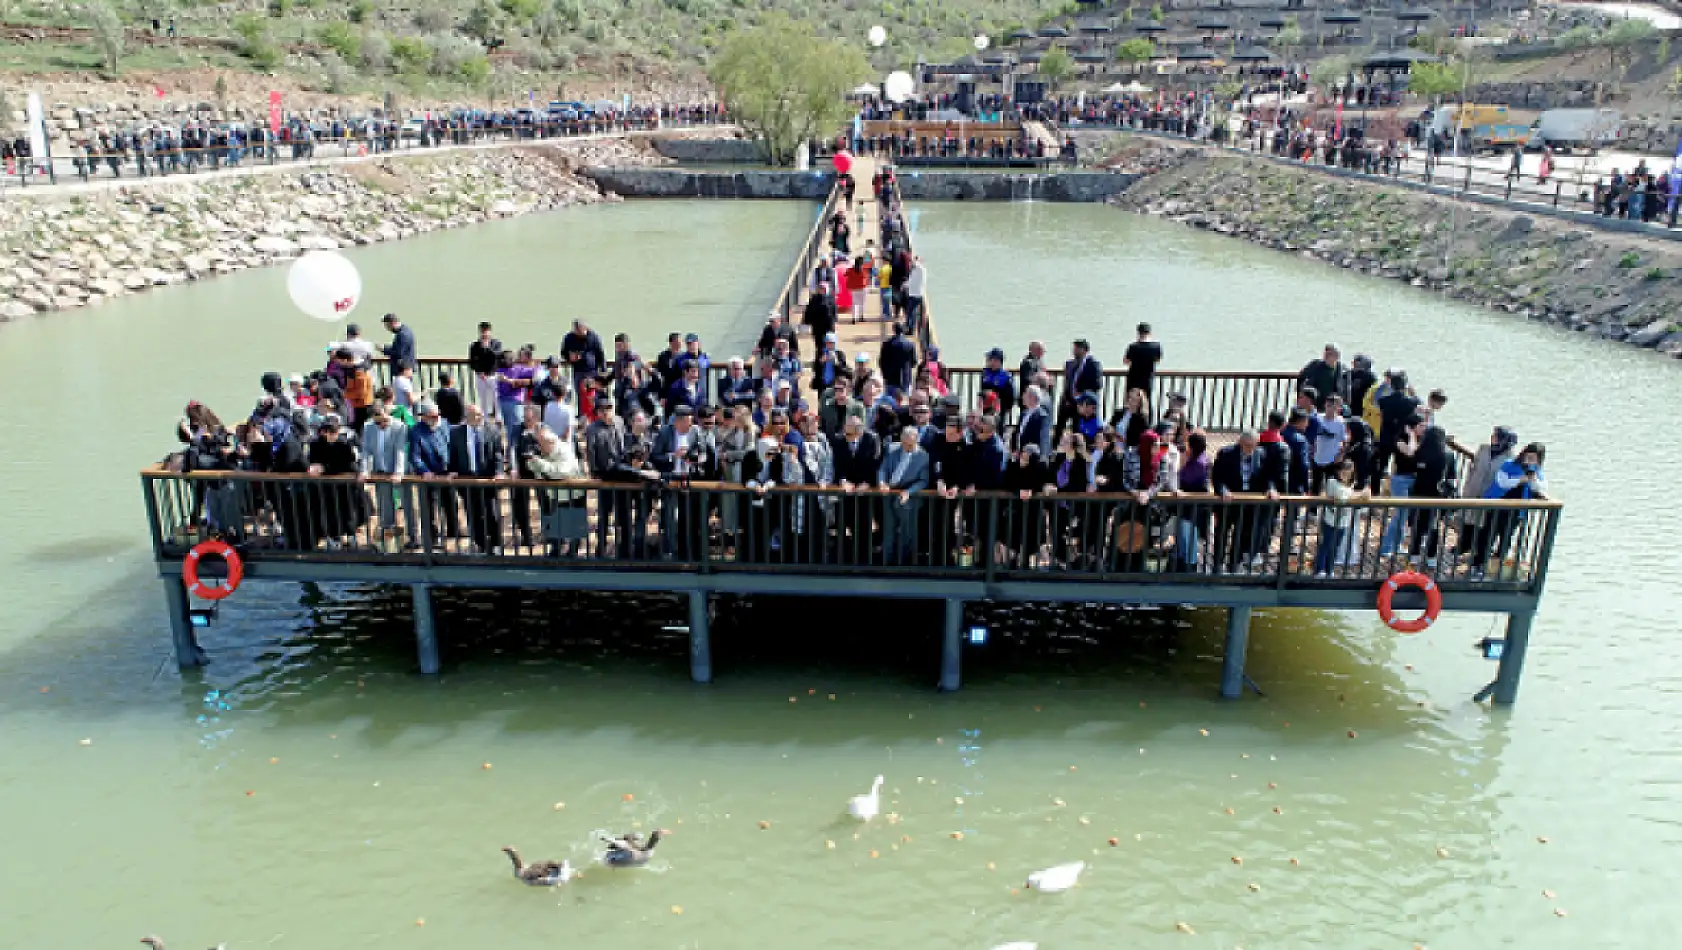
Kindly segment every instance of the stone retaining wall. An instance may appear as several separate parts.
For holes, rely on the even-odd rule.
[[[398,240],[434,230],[617,198],[573,171],[582,164],[609,161],[622,164],[662,160],[635,141],[615,138],[496,149],[464,150],[229,176],[168,178],[101,190],[13,193],[0,203],[0,323],[42,312],[95,304],[109,298],[292,259],[302,252]]]
[[[908,201],[1009,201],[1100,202],[1120,194],[1139,176],[1106,172],[1015,173],[1011,172],[930,172],[900,169],[901,195]],[[824,199],[833,181],[828,173],[783,171],[701,172],[673,168],[590,168],[584,172],[605,189],[626,197],[669,198]]]
[[[736,163],[749,164],[765,164],[770,160],[763,143],[756,140],[744,139],[661,138],[656,138],[652,144],[661,155],[681,163],[708,164]]]
[[[1196,152],[1194,158],[1143,180],[1115,201],[1121,206],[1368,274],[1392,279],[1507,312],[1682,357],[1682,245],[1511,209],[1495,208],[1373,182],[1333,177],[1315,171],[1228,153]]]

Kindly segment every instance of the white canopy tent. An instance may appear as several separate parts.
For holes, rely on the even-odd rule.
[[[851,95],[855,97],[865,97],[878,95],[881,91],[879,87],[873,84],[867,82],[859,86],[852,90]]]

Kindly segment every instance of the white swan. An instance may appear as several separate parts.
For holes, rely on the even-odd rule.
[[[879,791],[884,782],[884,777],[879,775],[874,778],[870,793],[853,796],[848,802],[848,811],[851,816],[862,821],[869,821],[878,815],[880,802]]]
[[[1079,876],[1087,865],[1084,861],[1078,861],[1031,873],[1027,880],[1027,887],[1049,893],[1063,892],[1077,885]]]

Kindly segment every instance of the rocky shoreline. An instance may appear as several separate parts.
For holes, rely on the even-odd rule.
[[[170,178],[101,190],[28,196],[16,193],[0,202],[0,322],[100,303],[109,298],[289,260],[304,252],[399,240],[427,232],[577,205],[619,200],[576,171],[592,165],[649,165],[669,163],[640,139],[610,138],[502,148],[452,151],[212,178]]]
[[[1477,304],[1682,358],[1682,244],[1603,230],[1545,216],[1493,208],[1379,184],[1344,179],[1249,157],[1192,150],[1192,154],[1145,178],[1111,202],[1129,210],[1162,217],[1373,276],[1391,278]]]

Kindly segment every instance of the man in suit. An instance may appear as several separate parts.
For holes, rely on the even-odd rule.
[[[1261,445],[1255,430],[1245,429],[1236,443],[1223,447],[1216,455],[1211,472],[1213,487],[1223,500],[1237,494],[1265,494],[1269,500],[1276,500],[1286,489],[1286,459],[1282,444]],[[1221,508],[1216,545],[1216,567],[1223,572],[1237,569],[1241,563],[1253,570],[1261,567],[1276,506],[1252,503],[1233,504]]]
[[[889,494],[884,500],[885,516],[885,559],[890,564],[914,563],[916,556],[916,542],[917,514],[921,501],[918,495],[929,483],[931,473],[929,455],[918,443],[916,430],[908,427],[901,431],[899,444],[890,449],[878,474],[878,487]]]
[[[1050,457],[1052,421],[1048,410],[1044,405],[1044,394],[1038,386],[1028,386],[1022,393],[1022,417],[1015,433],[1014,451],[1019,452],[1027,446],[1037,447],[1041,459]]]
[[[862,418],[852,415],[845,420],[842,434],[832,440],[832,459],[836,483],[848,494],[877,484],[881,461],[881,450],[879,438],[866,428]],[[867,559],[874,543],[874,506],[852,496],[841,500],[839,521],[844,559],[859,556]]]
[[[903,323],[894,323],[892,337],[882,343],[878,363],[886,387],[907,393],[911,387],[918,358],[916,346],[907,335],[907,326]]]
[[[603,397],[596,402],[597,418],[586,427],[584,435],[587,467],[591,478],[600,481],[611,480],[625,458],[627,442],[625,429],[616,416],[614,402]],[[623,489],[596,491],[596,557],[603,557],[607,555],[610,521],[617,538],[626,539],[630,520],[628,496]],[[620,553],[624,557],[629,546],[621,542]]]
[[[1079,396],[1090,393],[1096,397],[1102,387],[1102,364],[1090,355],[1090,343],[1084,339],[1076,339],[1073,344],[1071,360],[1066,361],[1063,374],[1064,385],[1058,407],[1056,426],[1059,437],[1076,415]]]
[[[449,435],[449,476],[459,479],[505,479],[507,475],[506,435],[499,424],[486,422],[479,406],[468,406],[463,425],[452,428]],[[471,485],[457,488],[466,508],[469,537],[480,553],[489,554],[501,546],[500,485]]]
[[[392,418],[385,406],[376,404],[371,418],[363,427],[360,440],[361,446],[359,481],[366,481],[371,475],[389,478],[391,485],[376,485],[374,489],[380,526],[383,536],[396,537],[396,511],[399,497],[409,533],[409,547],[416,547],[416,524],[411,491],[401,483],[407,471],[408,445],[408,426]]]

